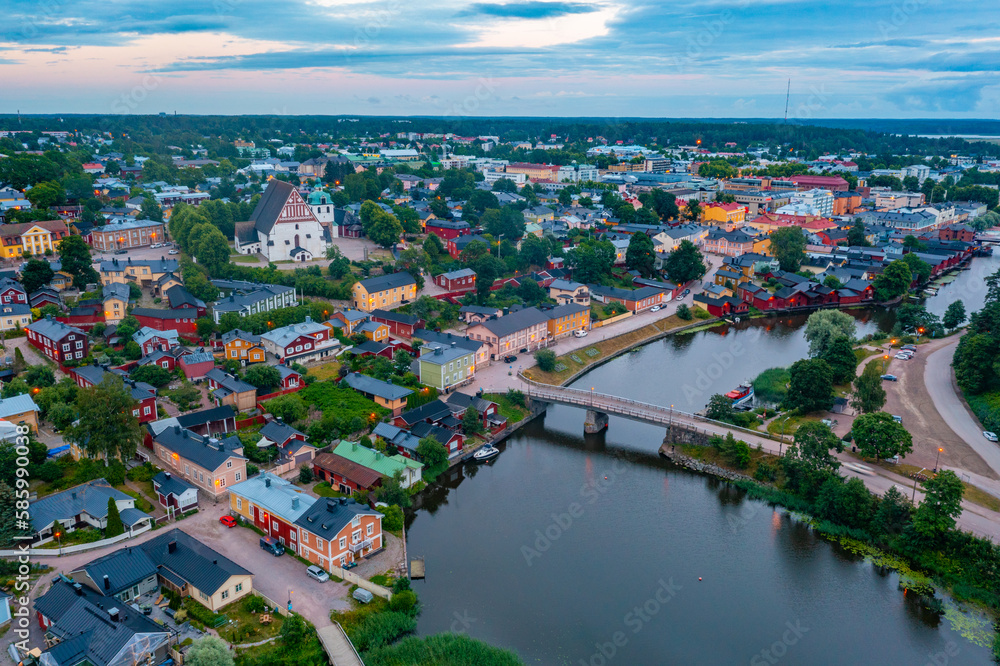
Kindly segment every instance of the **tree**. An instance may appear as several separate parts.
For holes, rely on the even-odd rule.
[[[107,372],[100,384],[78,390],[76,404],[80,418],[66,430],[65,438],[76,444],[92,458],[104,457],[105,465],[116,458],[124,462],[134,457],[144,432],[137,415],[132,412],[140,405],[125,388],[121,377]]]
[[[522,237],[525,231],[525,222],[523,214],[515,208],[508,206],[500,209],[494,208],[485,211],[480,221],[485,230],[495,238],[503,237],[513,242]]]
[[[26,292],[30,294],[36,291],[50,282],[55,275],[48,261],[31,258],[28,261],[21,273],[21,282]]]
[[[131,379],[150,384],[156,387],[161,387],[169,383],[172,378],[172,374],[166,369],[153,363],[136,368],[130,374]]]
[[[462,428],[464,433],[468,436],[476,435],[482,432],[484,428],[483,427],[482,421],[476,409],[470,406],[466,410],[462,419]]]
[[[833,404],[834,399],[833,392],[832,372],[829,365],[821,359],[801,359],[793,364],[789,370],[789,387],[785,401],[789,408],[797,408],[802,413],[828,410]]]
[[[53,181],[35,184],[31,189],[26,192],[25,196],[31,203],[34,208],[39,209],[44,209],[64,203],[66,199],[65,192],[61,183]]]
[[[541,370],[545,372],[554,372],[558,361],[556,355],[552,350],[546,349],[540,349],[534,353],[535,360]]]
[[[875,502],[874,498],[861,479],[853,478],[845,482],[839,476],[829,476],[821,487],[814,503],[815,509],[819,517],[856,529],[863,529],[869,524]]]
[[[853,345],[847,337],[837,337],[830,343],[820,355],[819,358],[827,362],[831,368],[833,383],[838,384],[850,384],[855,377],[857,365],[857,358],[854,352]]]
[[[932,269],[931,265],[912,252],[904,255],[903,260],[909,267],[911,271],[911,276],[918,284],[922,284],[928,281],[932,273]]]
[[[870,246],[870,244],[867,240],[867,233],[864,224],[860,218],[856,218],[852,226],[848,231],[847,237],[848,245],[854,247],[863,247]]]
[[[852,432],[855,441],[862,455],[872,458],[881,459],[890,459],[897,455],[903,456],[912,451],[912,438],[910,434],[901,424],[896,422],[891,415],[884,412],[876,412],[859,415],[853,423]]]
[[[189,666],[234,666],[234,660],[227,647],[220,639],[213,636],[207,636],[197,640],[189,647],[184,656],[184,663]]]
[[[970,333],[961,337],[954,356],[953,365],[955,373],[956,381],[962,390],[972,394],[979,394],[990,388],[996,380],[997,374],[994,368],[994,361],[996,357],[997,343],[988,333]]]
[[[260,390],[279,386],[281,381],[281,375],[278,369],[274,366],[263,364],[255,364],[246,370],[244,377],[245,381]]]
[[[902,260],[894,260],[875,279],[872,284],[876,301],[882,302],[889,301],[905,294],[909,289],[913,278],[909,264]]]
[[[551,250],[549,241],[532,234],[528,234],[522,241],[519,255],[526,266],[536,266],[541,267],[545,266],[548,260]]]
[[[679,319],[686,321],[691,321],[693,317],[693,314],[690,309],[686,304],[682,303],[678,307],[675,313]]]
[[[437,263],[438,260],[442,255],[446,254],[446,250],[440,237],[433,233],[427,235],[421,247],[428,256],[431,263]]]
[[[924,499],[914,512],[913,519],[913,527],[920,536],[930,541],[938,541],[946,534],[955,528],[957,518],[962,512],[961,502],[964,492],[963,483],[952,470],[943,470],[924,483]]]
[[[718,421],[729,421],[734,413],[732,400],[721,394],[713,394],[710,398],[706,411],[707,418]]]
[[[611,241],[596,241],[592,239],[586,239],[568,253],[567,262],[574,271],[574,278],[581,283],[600,283],[607,279],[614,265],[616,251]]]
[[[841,464],[830,452],[832,448],[841,453],[844,445],[843,441],[824,423],[816,421],[807,421],[799,426],[794,435],[794,445],[788,454],[798,457],[811,469],[818,471],[836,471]]]
[[[147,194],[144,198],[140,210],[140,218],[152,220],[158,222],[163,222],[163,214],[162,209],[151,194]]]
[[[801,228],[791,226],[777,229],[770,234],[770,250],[772,255],[779,263],[781,270],[789,272],[797,272],[805,258],[806,237]]]
[[[676,202],[676,198],[673,194],[661,189],[657,188],[652,190],[646,195],[640,196],[640,200],[645,208],[649,208],[655,212],[661,220],[675,219],[679,214],[679,209]]]
[[[139,344],[133,340],[129,340],[124,347],[124,354],[127,360],[137,360],[143,357],[142,349]]]
[[[638,270],[643,277],[652,277],[655,273],[655,257],[654,248],[652,240],[646,233],[638,232],[631,235],[626,253],[626,266],[631,270]]]
[[[523,278],[518,288],[518,296],[527,304],[535,305],[547,298],[547,294],[544,288],[539,285],[538,282],[530,278]]]
[[[433,468],[446,465],[448,460],[448,451],[438,440],[433,437],[425,437],[418,441],[417,454],[423,463],[429,468]]]
[[[229,262],[230,248],[228,241],[221,231],[210,223],[194,226],[189,236],[189,249],[193,249],[193,253],[199,263],[207,268],[211,274],[217,274]]]
[[[81,236],[71,235],[62,239],[59,243],[59,254],[63,271],[72,276],[74,286],[82,291],[89,283],[99,283],[99,275],[93,267],[89,247]]]
[[[698,199],[689,199],[684,210],[687,218],[692,221],[696,220],[701,216],[702,208],[697,200]]]
[[[488,209],[500,209],[500,203],[496,195],[489,191],[483,190],[477,190],[468,198],[467,203],[472,209],[481,214]]]
[[[361,205],[360,214],[362,226],[365,233],[372,241],[386,248],[390,248],[396,244],[403,231],[402,226],[394,215],[387,212],[373,201],[367,200]]]
[[[124,527],[116,502],[114,498],[108,498],[107,515],[105,531],[105,537],[108,538],[118,536],[124,533]]]
[[[707,269],[703,261],[703,256],[696,246],[688,240],[682,240],[680,244],[669,254],[664,266],[670,280],[679,285],[698,279],[705,275]]]
[[[805,337],[809,343],[810,355],[817,357],[821,356],[830,345],[838,338],[844,338],[849,341],[853,340],[856,334],[856,320],[848,314],[837,310],[820,310],[811,314],[807,319]]]
[[[865,367],[864,372],[854,380],[854,390],[851,403],[854,408],[864,413],[872,413],[880,411],[886,402],[886,393],[882,385],[882,380],[879,371],[879,361],[874,361]]]
[[[299,396],[293,393],[277,397],[267,401],[264,405],[269,412],[276,417],[281,419],[286,423],[290,424],[305,418],[308,412],[307,406]]]
[[[949,329],[954,329],[961,325],[966,319],[966,312],[964,304],[962,300],[958,300],[949,304],[942,319],[943,325]]]
[[[505,264],[493,255],[488,254],[479,258],[475,263],[473,267],[476,274],[476,293],[478,304],[485,304],[488,300],[491,288],[497,279],[501,277],[506,270]],[[469,245],[475,245],[478,241],[472,241]]]
[[[875,533],[888,536],[900,534],[910,522],[913,509],[911,501],[893,484],[884,494],[881,499],[872,521],[872,529]]]

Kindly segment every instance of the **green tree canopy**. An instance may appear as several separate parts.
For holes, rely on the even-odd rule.
[[[882,302],[888,301],[903,295],[908,291],[913,278],[909,264],[901,259],[892,262],[873,280],[872,285],[874,292],[875,300]]]
[[[90,283],[100,283],[99,275],[93,267],[89,247],[81,236],[71,235],[62,239],[59,243],[59,253],[62,270],[72,276],[74,286],[82,291]]]
[[[839,452],[843,450],[843,442],[826,424],[816,421],[807,421],[799,426],[795,432],[794,439],[794,446],[790,449],[789,454],[798,457],[810,468],[819,471],[834,471],[839,468],[840,462],[829,451],[834,450]]]
[[[632,233],[626,253],[626,266],[631,270],[637,270],[644,277],[652,277],[655,273],[655,257],[654,248],[652,240],[645,232]]]
[[[819,310],[810,314],[807,320],[805,336],[810,348],[810,355],[815,356],[821,356],[834,341],[839,338],[844,338],[851,342],[856,336],[856,320],[848,314],[837,310]]]
[[[138,409],[139,404],[124,387],[123,379],[108,372],[99,385],[79,389],[76,402],[79,415],[78,421],[67,429],[65,435],[66,439],[76,444],[91,457],[97,458],[104,457],[106,465],[111,459],[118,459],[124,462],[134,457],[144,432],[139,423],[139,417],[132,411]]]
[[[791,226],[777,229],[770,233],[770,248],[772,256],[779,262],[781,270],[789,272],[797,272],[805,258],[806,237],[801,228]]]
[[[52,279],[54,274],[48,261],[33,258],[28,260],[25,266],[22,270],[20,280],[26,292],[30,294],[48,284]]]
[[[897,455],[904,456],[912,451],[912,438],[910,434],[901,424],[896,422],[891,415],[884,412],[875,412],[860,415],[855,419],[852,429],[852,433],[861,453],[867,457],[880,459],[888,459]]]
[[[793,363],[789,370],[789,387],[785,400],[786,404],[791,408],[796,408],[803,413],[827,410],[832,406],[834,401],[833,390],[832,371],[827,362],[820,359],[802,359]]]
[[[913,514],[913,527],[920,536],[930,541],[938,541],[946,534],[955,528],[956,520],[962,513],[961,503],[964,493],[963,483],[952,470],[943,470],[924,483],[924,499]]]
[[[707,269],[704,263],[702,254],[695,245],[688,240],[682,240],[680,244],[668,254],[664,267],[670,280],[679,285],[698,279],[705,275]]]

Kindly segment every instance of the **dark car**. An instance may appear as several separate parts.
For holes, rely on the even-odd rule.
[[[512,354],[507,354],[509,355],[505,355],[502,359],[504,363],[512,363],[517,360],[517,356]]]
[[[894,381],[892,382],[898,381],[898,377],[894,375],[890,374],[883,374],[885,375],[881,375],[881,379],[883,380],[890,381]]]
[[[686,289],[682,292],[681,296],[683,297],[686,296],[690,294],[690,289]]]

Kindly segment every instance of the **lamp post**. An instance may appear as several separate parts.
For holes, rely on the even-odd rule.
[[[940,457],[941,452],[943,451],[943,447],[939,447],[937,451],[937,454],[934,471],[936,475],[938,471],[938,465]]]
[[[594,403],[594,393],[595,387],[592,386],[591,389],[591,407],[593,407]]]
[[[500,244],[504,234],[498,234],[497,239],[498,246],[497,244],[498,252],[497,257],[500,258]]]
[[[885,374],[887,367],[888,359],[888,355],[883,355],[883,374]]]

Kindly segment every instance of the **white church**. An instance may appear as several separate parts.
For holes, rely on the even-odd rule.
[[[322,206],[315,206],[320,210],[316,211],[302,197],[292,184],[273,178],[254,210],[249,221],[237,223],[235,231],[235,247],[239,254],[261,254],[269,261],[294,261],[299,262],[323,257],[332,237],[332,217],[325,225],[316,213],[322,210]]]

